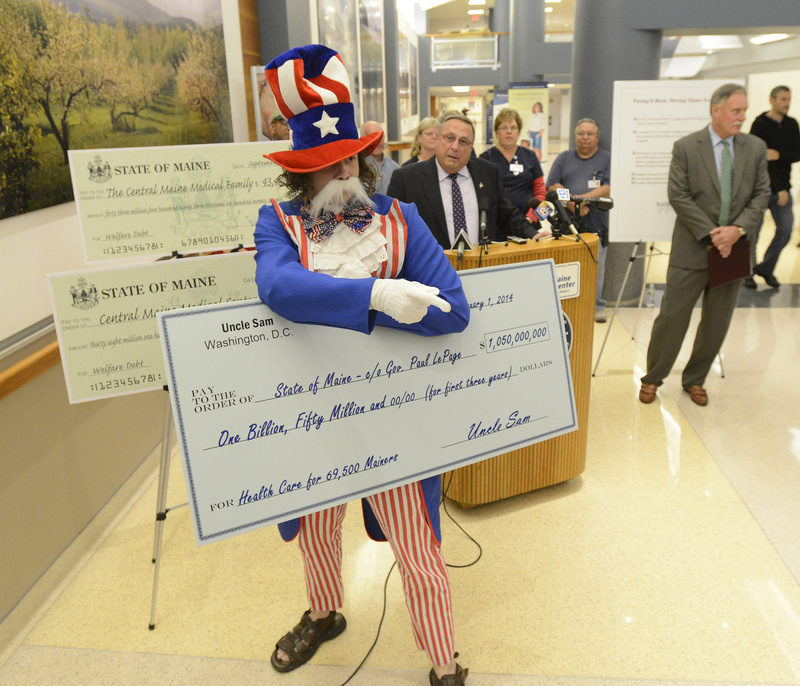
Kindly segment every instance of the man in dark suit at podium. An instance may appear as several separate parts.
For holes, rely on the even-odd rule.
[[[724,84],[711,95],[711,125],[676,141],[674,146],[668,184],[668,198],[677,215],[672,240],[665,292],[659,314],[654,322],[647,354],[647,373],[642,377],[639,398],[642,403],[653,403],[658,388],[669,373],[677,357],[687,330],[694,304],[703,295],[702,312],[691,355],[682,375],[682,385],[694,403],[703,406],[709,402],[703,383],[723,343],[734,311],[741,282],[737,281],[709,289],[709,251],[717,250],[723,259],[728,258],[735,243],[746,236],[752,240],[768,201],[770,190],[765,143],[757,137],[740,132],[748,104],[746,90],[738,84]]]
[[[471,156],[474,139],[474,125],[465,115],[452,115],[443,122],[438,139],[434,157],[424,162],[403,167],[393,173],[387,194],[401,201],[414,203],[423,219],[443,249],[450,249],[461,230],[465,231],[473,244],[478,244],[480,239],[480,213],[485,210],[488,240],[493,241],[505,240],[508,235],[531,238],[535,233],[533,227],[509,201],[503,188],[498,167],[492,163]]]

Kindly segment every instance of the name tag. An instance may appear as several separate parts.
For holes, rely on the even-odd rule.
[[[524,166],[518,163],[514,163],[509,165],[509,169],[514,175],[518,175],[524,171]]]
[[[593,179],[588,181],[588,186],[590,189],[599,188],[601,185],[601,181],[598,179]]]

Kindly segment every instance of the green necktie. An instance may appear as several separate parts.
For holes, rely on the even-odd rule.
[[[720,176],[721,202],[719,220],[719,226],[727,226],[729,220],[733,181],[733,167],[732,156],[728,140],[722,140],[722,146]]]

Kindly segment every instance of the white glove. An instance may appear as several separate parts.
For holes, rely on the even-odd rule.
[[[371,292],[370,309],[381,311],[401,323],[406,324],[418,323],[425,315],[429,306],[434,305],[444,312],[450,312],[451,307],[448,302],[438,297],[439,289],[403,279],[376,279]]]

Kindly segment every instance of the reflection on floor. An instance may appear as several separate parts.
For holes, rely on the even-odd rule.
[[[611,331],[592,383],[587,470],[570,482],[471,510],[449,503],[446,509],[484,549],[474,566],[451,570],[460,661],[471,669],[468,683],[493,686],[679,684],[787,684],[800,682],[800,476],[798,255],[793,240],[779,266],[780,292],[737,310],[724,350],[724,379],[717,366],[706,383],[711,404],[700,409],[681,391],[679,374],[686,350],[653,405],[641,405],[636,396],[654,309],[623,308],[612,322],[595,326],[595,358],[609,326]],[[345,533],[348,631],[323,646],[309,665],[283,676],[268,665],[274,643],[306,607],[299,554],[293,544],[282,544],[274,527],[197,549],[187,508],[173,510],[167,518],[154,632],[149,630],[153,567],[151,563],[156,486],[152,478],[102,540],[65,579],[61,588],[5,647],[0,665],[0,682],[8,685],[71,684],[342,684],[359,663],[375,637],[383,605],[384,581],[393,561],[387,547],[364,539],[356,506],[349,509]],[[374,651],[351,684],[427,685],[427,658],[415,649],[396,571],[389,579],[387,615]],[[451,564],[465,565],[477,557],[477,547],[444,516],[445,556]],[[169,503],[186,499],[177,458],[173,459]]]

